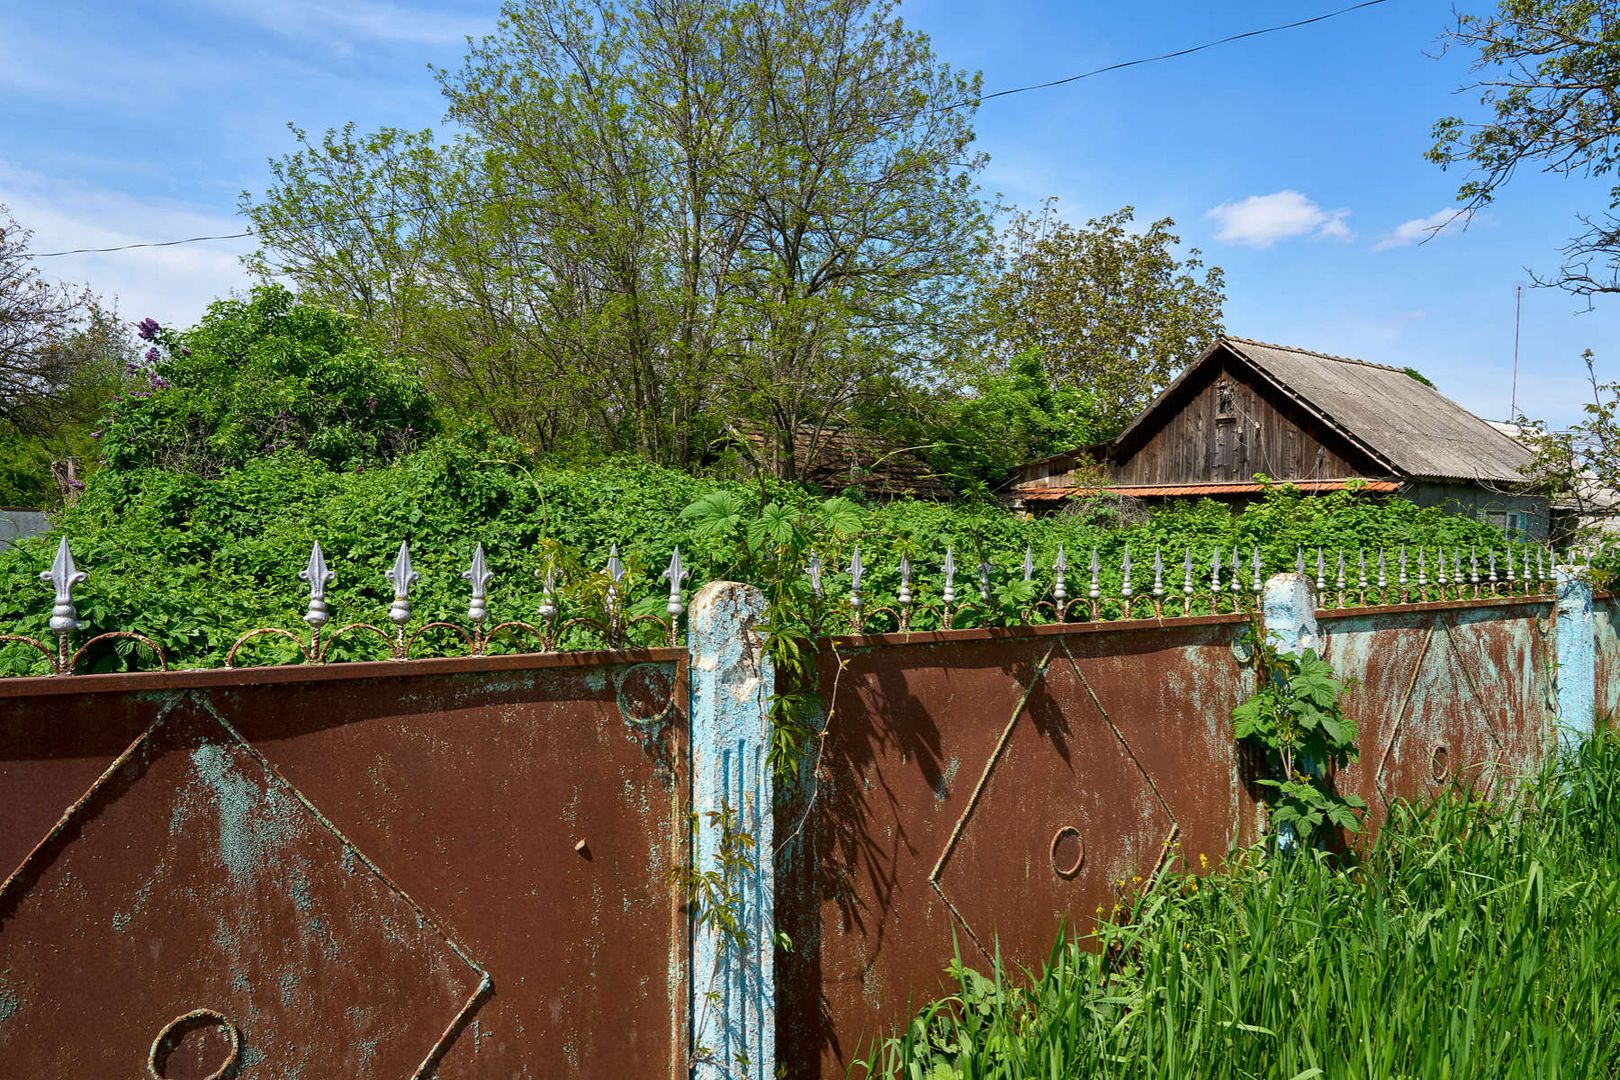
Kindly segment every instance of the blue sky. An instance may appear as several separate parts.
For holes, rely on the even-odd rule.
[[[1464,405],[1494,419],[1508,412],[1515,284],[1527,283],[1526,267],[1550,271],[1579,211],[1603,207],[1602,184],[1526,173],[1473,225],[1415,244],[1420,222],[1450,207],[1458,179],[1422,161],[1433,119],[1473,105],[1454,91],[1467,77],[1465,56],[1436,58],[1450,0],[1395,0],[1316,25],[983,105],[976,125],[991,160],[984,189],[1026,206],[1055,194],[1062,214],[1076,222],[1131,204],[1141,220],[1172,216],[1184,241],[1227,270],[1227,327],[1237,334],[1419,368]],[[314,132],[352,120],[361,128],[434,126],[442,108],[427,65],[456,65],[466,36],[488,32],[500,6],[493,0],[176,0],[170,3],[7,4],[0,21],[8,59],[0,68],[0,197],[35,234],[36,251],[238,231],[237,194],[263,189],[266,159],[291,149],[288,120]],[[987,91],[1049,79],[1335,9],[1339,3],[1091,3],[910,0],[902,16],[931,35],[943,60],[984,72]],[[1590,311],[1565,293],[1525,289],[1518,400],[1522,410],[1561,424],[1576,419],[1586,395],[1579,353],[1594,348],[1602,377],[1620,380],[1620,297]],[[246,283],[237,261],[248,240],[44,261],[49,272],[117,296],[127,317],[189,322],[209,299]]]

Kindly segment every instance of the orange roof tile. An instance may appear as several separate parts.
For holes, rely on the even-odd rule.
[[[1354,482],[1364,491],[1376,493],[1390,493],[1399,490],[1400,482],[1387,480],[1333,480],[1329,481],[1303,481],[1286,484],[1280,483],[1265,485],[1258,483],[1213,483],[1186,485],[1157,485],[1135,486],[1026,488],[1017,490],[1015,496],[1027,502],[1059,501],[1074,496],[1109,494],[1142,498],[1191,497],[1264,493],[1270,487],[1295,487],[1308,494],[1345,490]]]

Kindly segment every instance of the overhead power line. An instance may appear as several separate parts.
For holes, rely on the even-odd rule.
[[[1364,0],[1356,4],[1313,17],[1231,35],[1197,45],[1153,56],[1115,63],[1063,78],[984,94],[952,107],[958,107],[1029,92],[1062,86],[1103,74],[1143,65],[1187,56],[1213,48],[1247,39],[1311,25],[1388,2],[1388,0]]]
[[[942,107],[941,112],[979,105],[988,101],[1067,85],[1104,74],[1144,65],[1171,60],[1252,38],[1304,27],[1383,4],[1389,0],[1362,0],[1357,3],[1316,16],[1234,34],[1177,50],[1107,65],[1058,79],[986,93]],[[207,235],[157,242],[140,242],[102,247],[84,247],[32,254],[26,257],[37,259],[86,254],[99,254],[246,238],[255,235],[251,229],[234,233]],[[630,176],[681,167],[686,161],[671,161],[626,174]],[[366,215],[356,215],[329,223],[344,224],[359,220]],[[428,207],[401,207],[390,212],[387,216]],[[583,178],[583,182],[609,178],[605,175]]]

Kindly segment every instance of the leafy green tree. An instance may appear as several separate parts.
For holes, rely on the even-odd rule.
[[[1092,394],[1101,438],[1117,433],[1221,330],[1225,277],[1219,267],[1205,267],[1196,248],[1178,258],[1173,219],[1159,219],[1140,232],[1133,230],[1134,210],[1128,206],[1076,228],[1057,216],[1055,200],[1048,200],[1038,212],[1015,212],[1003,231],[993,275],[984,292],[980,318],[992,355],[1012,356],[1037,348],[1054,387],[1082,387]]]
[[[217,300],[197,326],[180,333],[164,330],[149,319],[140,324],[140,335],[153,343],[131,369],[140,381],[112,405],[100,435],[107,467],[119,472],[155,466],[212,477],[265,455],[296,450],[333,469],[356,469],[392,460],[438,429],[432,406],[417,376],[358,338],[342,314],[297,300],[283,286],[269,285],[255,289],[247,300]]]
[[[994,491],[1004,486],[1012,469],[1025,462],[1080,448],[1096,442],[1100,428],[1092,395],[1083,388],[1072,386],[1054,388],[1036,348],[1017,354],[1004,372],[990,372],[980,378],[970,394],[948,400],[941,412],[939,429],[929,457],[944,479],[965,491]]]
[[[937,61],[925,36],[902,26],[891,0],[733,0],[705,5],[626,0],[583,6],[563,0],[513,0],[494,34],[472,47],[461,69],[438,73],[457,136],[444,144],[425,133],[335,131],[275,163],[270,191],[243,204],[263,245],[255,260],[262,273],[290,278],[307,295],[351,313],[373,338],[420,361],[440,399],[550,451],[586,447],[637,452],[678,465],[696,458],[730,418],[751,421],[784,433],[768,464],[784,477],[796,471],[787,436],[795,431],[812,455],[852,403],[887,374],[921,379],[955,344],[973,270],[984,249],[985,220],[975,189],[970,119],[979,81]]]
[[[1611,176],[1620,157],[1620,9],[1610,0],[1501,0],[1496,10],[1484,15],[1460,14],[1446,37],[1448,47],[1472,51],[1476,81],[1463,89],[1477,93],[1485,115],[1477,120],[1452,115],[1437,121],[1428,159],[1444,168],[1463,165],[1472,171],[1458,189],[1459,215],[1467,216],[1488,205],[1522,168],[1534,167],[1548,173],[1591,178]],[[1583,230],[1564,247],[1564,263],[1557,273],[1536,277],[1537,284],[1557,286],[1587,298],[1620,291],[1620,185],[1609,187],[1606,213],[1579,215]]]
[[[102,407],[119,391],[124,365],[132,358],[130,341],[112,309],[87,290],[44,281],[28,251],[30,234],[13,220],[4,206],[0,206],[0,505],[51,506],[61,501],[64,489],[52,476],[52,465],[74,459],[84,465],[95,456],[89,434]]]

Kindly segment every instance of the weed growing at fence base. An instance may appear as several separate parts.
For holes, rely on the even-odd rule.
[[[906,1030],[879,1047],[868,1064],[873,1075],[921,1080],[1084,1077],[1505,1078],[1611,1077],[1620,1074],[1620,736],[1600,736],[1498,805],[1452,791],[1426,807],[1400,805],[1357,864],[1346,868],[1324,854],[1275,859],[1241,852],[1228,868],[1201,879],[1179,874],[1165,877],[1123,917],[1091,938],[1061,941],[1040,974],[1019,975],[997,966],[988,976],[953,963],[956,994],[926,1007]]]

